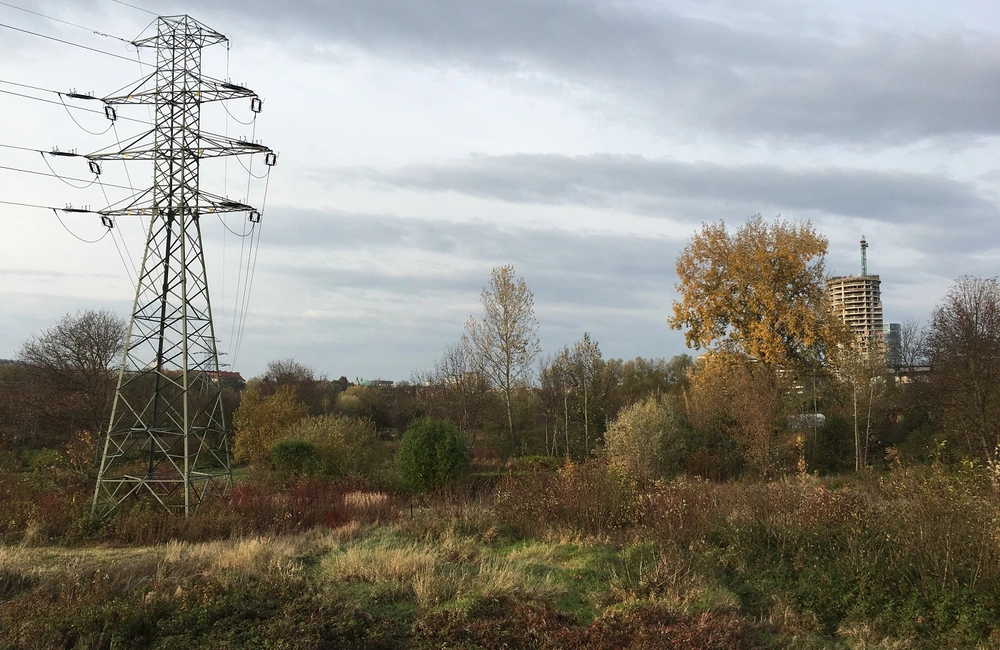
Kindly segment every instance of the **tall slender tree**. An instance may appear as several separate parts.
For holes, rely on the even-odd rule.
[[[529,379],[532,363],[541,350],[537,334],[538,325],[534,313],[533,295],[522,278],[516,277],[513,265],[504,265],[493,269],[489,285],[482,290],[481,297],[483,315],[481,319],[470,317],[466,324],[466,334],[483,370],[493,385],[502,391],[506,409],[508,428],[513,453],[519,453],[513,415],[513,397],[515,388]]]
[[[589,332],[585,332],[581,340],[575,343],[570,355],[570,371],[574,382],[578,388],[583,400],[582,408],[584,431],[584,452],[586,456],[590,457],[591,429],[590,413],[593,396],[595,379],[600,370],[602,363],[602,356],[597,342],[591,339]]]

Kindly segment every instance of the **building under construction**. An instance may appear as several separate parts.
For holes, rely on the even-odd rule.
[[[862,262],[862,274],[858,276],[834,276],[827,281],[827,295],[832,309],[855,335],[859,348],[864,351],[871,351],[882,357],[884,345],[883,337],[884,331],[879,275],[869,275],[867,271],[867,242],[863,236],[861,240]]]

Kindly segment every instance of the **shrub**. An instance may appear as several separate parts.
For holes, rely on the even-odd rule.
[[[467,449],[458,429],[449,422],[423,418],[412,422],[403,435],[397,455],[397,462],[401,478],[405,487],[413,492],[424,492],[446,486],[460,476],[467,473],[469,464]]]
[[[372,472],[377,441],[375,427],[372,421],[345,416],[325,415],[301,419],[287,428],[282,435],[283,439],[301,441],[312,444],[323,472],[332,477],[339,478],[349,477],[368,478]]]
[[[272,445],[271,454],[272,463],[278,471],[296,475],[308,475],[315,474],[320,468],[320,458],[316,448],[312,443],[302,440],[279,440]]]
[[[637,484],[633,477],[621,467],[598,460],[576,464],[568,461],[556,474],[537,473],[506,477],[499,486],[494,504],[494,510],[499,521],[514,532],[523,535],[544,535],[551,526],[564,527],[583,533],[602,537],[630,527],[641,518],[643,506]]]
[[[555,456],[534,455],[510,458],[507,463],[507,469],[513,473],[542,472],[552,473],[557,471],[563,465],[564,459]]]
[[[62,462],[62,456],[57,450],[53,449],[43,448],[44,449],[32,450],[25,455],[26,461],[30,469],[34,471],[49,469],[59,466]]]
[[[253,381],[248,384],[241,400],[240,406],[234,414],[233,423],[236,432],[233,450],[235,461],[252,463],[269,460],[272,443],[279,439],[285,429],[306,415],[306,407],[296,396],[294,386],[279,386],[274,395],[264,396],[259,381]]]
[[[610,461],[628,471],[641,483],[673,475],[679,471],[682,460],[688,448],[689,431],[666,401],[651,397],[626,407],[611,424],[605,434],[606,450]]]

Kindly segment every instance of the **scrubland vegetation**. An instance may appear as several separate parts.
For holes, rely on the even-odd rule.
[[[716,482],[686,477],[640,483],[622,466],[601,459],[546,468],[552,461],[521,458],[483,478],[465,478],[444,491],[411,497],[324,478],[296,477],[263,469],[241,479],[229,501],[207,505],[195,518],[170,517],[142,502],[98,524],[89,518],[90,483],[61,464],[46,468],[7,467],[0,481],[4,518],[0,531],[0,647],[179,647],[193,642],[212,647],[340,647],[759,648],[889,648],[994,647],[1000,640],[1000,498],[988,471],[981,467],[895,466],[877,476],[821,478],[806,474],[765,481]]]
[[[107,379],[116,325],[109,315],[68,318],[24,346],[21,364],[0,368],[0,648],[215,648],[726,648],[874,649],[991,648],[1000,646],[1000,472],[997,458],[1000,333],[1000,307],[997,282],[961,278],[936,311],[928,329],[909,328],[903,362],[887,365],[880,354],[850,346],[812,286],[824,275],[807,262],[826,248],[809,228],[783,231],[757,219],[728,251],[779,235],[806,239],[797,262],[811,302],[785,314],[799,332],[782,325],[781,303],[761,305],[773,318],[726,319],[729,298],[681,301],[672,320],[710,353],[701,358],[607,360],[589,334],[538,362],[530,293],[509,267],[500,267],[483,295],[484,313],[430,371],[394,387],[348,385],[291,360],[272,362],[260,378],[221,387],[230,410],[236,483],[225,499],[206,502],[193,517],[168,516],[149,499],[127,503],[103,521],[90,517],[98,456],[97,422],[104,421],[114,388]],[[700,288],[698,256],[728,236],[724,228],[708,227],[682,257],[681,276]],[[512,300],[522,326],[502,333],[504,299]],[[102,346],[99,356],[55,352],[95,340]],[[755,273],[765,266],[746,250],[750,263],[729,273]],[[737,279],[722,288],[733,294],[754,279]],[[94,359],[80,369],[60,358]],[[97,327],[102,336],[66,336]]]

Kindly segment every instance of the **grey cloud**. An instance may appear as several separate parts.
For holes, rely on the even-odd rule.
[[[442,0],[431,3],[396,0],[306,0],[279,4],[256,0],[239,4],[239,16],[229,13],[234,5],[216,0],[212,5],[228,20],[245,20],[272,33],[276,29],[332,45],[345,44],[376,55],[425,64],[498,73],[538,71],[611,95],[634,107],[660,129],[705,128],[739,138],[816,138],[865,144],[871,141],[902,142],[931,137],[998,133],[1000,116],[994,109],[1000,97],[1000,46],[982,34],[954,33],[935,36],[898,33],[865,34],[854,39],[804,34],[795,29],[762,31],[674,13],[653,3],[549,0]]]
[[[960,222],[997,221],[997,204],[981,195],[973,184],[926,174],[863,169],[827,168],[787,169],[772,165],[724,165],[606,154],[575,156],[548,154],[517,154],[496,156],[475,156],[447,163],[413,165],[383,171],[366,168],[333,169],[330,173],[346,179],[365,180],[386,186],[416,190],[450,192],[517,203],[529,203],[633,207],[638,205],[645,211],[662,212],[665,203],[678,202],[722,205],[743,210],[733,215],[738,217],[769,209],[832,214],[898,223],[937,221],[947,213]]]
[[[108,273],[85,273],[81,272],[73,273],[54,271],[41,269],[23,268],[0,268],[0,276],[11,276],[25,278],[49,279],[54,280],[59,279],[87,277],[90,278],[117,278],[117,275]]]
[[[512,262],[518,267],[527,266],[577,277],[595,274],[607,277],[620,276],[627,283],[646,277],[672,277],[674,261],[680,247],[679,243],[658,238],[612,233],[588,234],[553,228],[534,229],[506,227],[490,222],[471,221],[461,222],[405,218],[392,215],[279,208],[272,208],[272,215],[281,210],[284,226],[269,236],[267,244],[276,247],[294,249],[309,248],[326,251],[333,255],[339,250],[357,250],[380,251],[381,256],[391,256],[393,249],[419,251],[481,262],[488,269],[491,265]],[[446,277],[429,270],[425,275],[432,287],[445,287],[449,290],[468,290],[467,280]],[[354,274],[360,288],[370,288],[371,278],[380,276],[379,268],[358,270]],[[476,291],[483,286],[485,278],[477,278],[474,282]],[[557,275],[552,281],[554,288],[561,282]],[[398,282],[414,282],[411,278],[404,276]],[[416,291],[421,287],[411,286],[405,290]],[[383,273],[389,281],[391,275]]]

